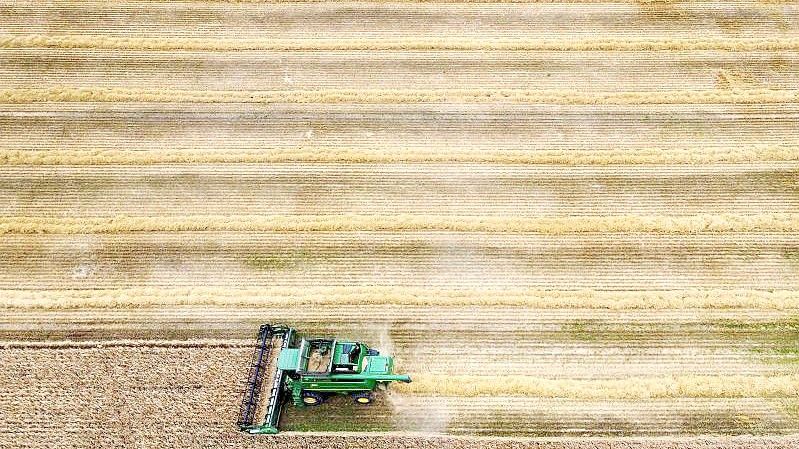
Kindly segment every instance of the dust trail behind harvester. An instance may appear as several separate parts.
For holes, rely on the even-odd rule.
[[[418,401],[410,401],[401,393],[393,389],[389,389],[383,393],[394,414],[394,426],[400,430],[439,434],[446,434],[450,424],[451,414],[446,400],[442,400],[435,405],[428,403],[426,408],[420,409]],[[381,353],[398,354],[389,330],[390,327],[394,327],[393,323],[386,323],[378,332],[378,347]],[[403,360],[395,358],[395,371],[404,373]]]

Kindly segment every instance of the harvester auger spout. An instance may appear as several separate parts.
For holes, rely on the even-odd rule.
[[[260,327],[242,401],[238,423],[240,430],[256,434],[277,434],[283,403],[290,398],[296,407],[321,405],[327,397],[337,394],[350,395],[357,404],[367,405],[373,401],[373,391],[392,382],[412,382],[408,375],[395,374],[393,357],[384,355],[360,342],[321,338],[308,339],[302,338],[297,342],[298,337],[295,329],[286,326],[265,324]],[[270,379],[271,383],[264,386],[264,379]],[[264,399],[263,391],[268,391],[268,398]]]

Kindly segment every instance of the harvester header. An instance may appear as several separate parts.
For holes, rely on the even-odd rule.
[[[356,403],[366,405],[372,403],[374,390],[391,382],[411,382],[410,376],[394,374],[394,360],[390,355],[383,355],[361,342],[336,340],[332,338],[318,338],[308,339],[300,337],[295,329],[282,325],[265,324],[260,327],[240,410],[238,425],[241,430],[251,433],[277,434],[282,406],[290,399],[295,407],[315,406],[320,405],[331,395],[340,394],[350,395]]]

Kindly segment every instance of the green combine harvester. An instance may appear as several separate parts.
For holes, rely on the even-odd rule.
[[[384,355],[362,343],[321,338],[309,339],[299,338],[295,329],[286,326],[265,324],[260,326],[257,343],[249,373],[237,423],[241,430],[255,434],[277,434],[282,405],[290,399],[296,407],[314,406],[321,405],[327,397],[337,394],[350,395],[356,403],[367,405],[372,402],[374,389],[395,381],[408,383],[412,381],[408,375],[393,375],[393,360],[391,356]],[[264,385],[264,378],[271,378],[271,384]]]

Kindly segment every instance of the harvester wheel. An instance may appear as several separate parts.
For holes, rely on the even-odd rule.
[[[370,405],[373,401],[373,395],[369,392],[365,392],[363,393],[354,393],[352,396],[355,403],[361,405]]]
[[[307,406],[316,406],[321,405],[324,401],[324,396],[318,393],[306,391],[302,393],[302,397],[303,403]]]

